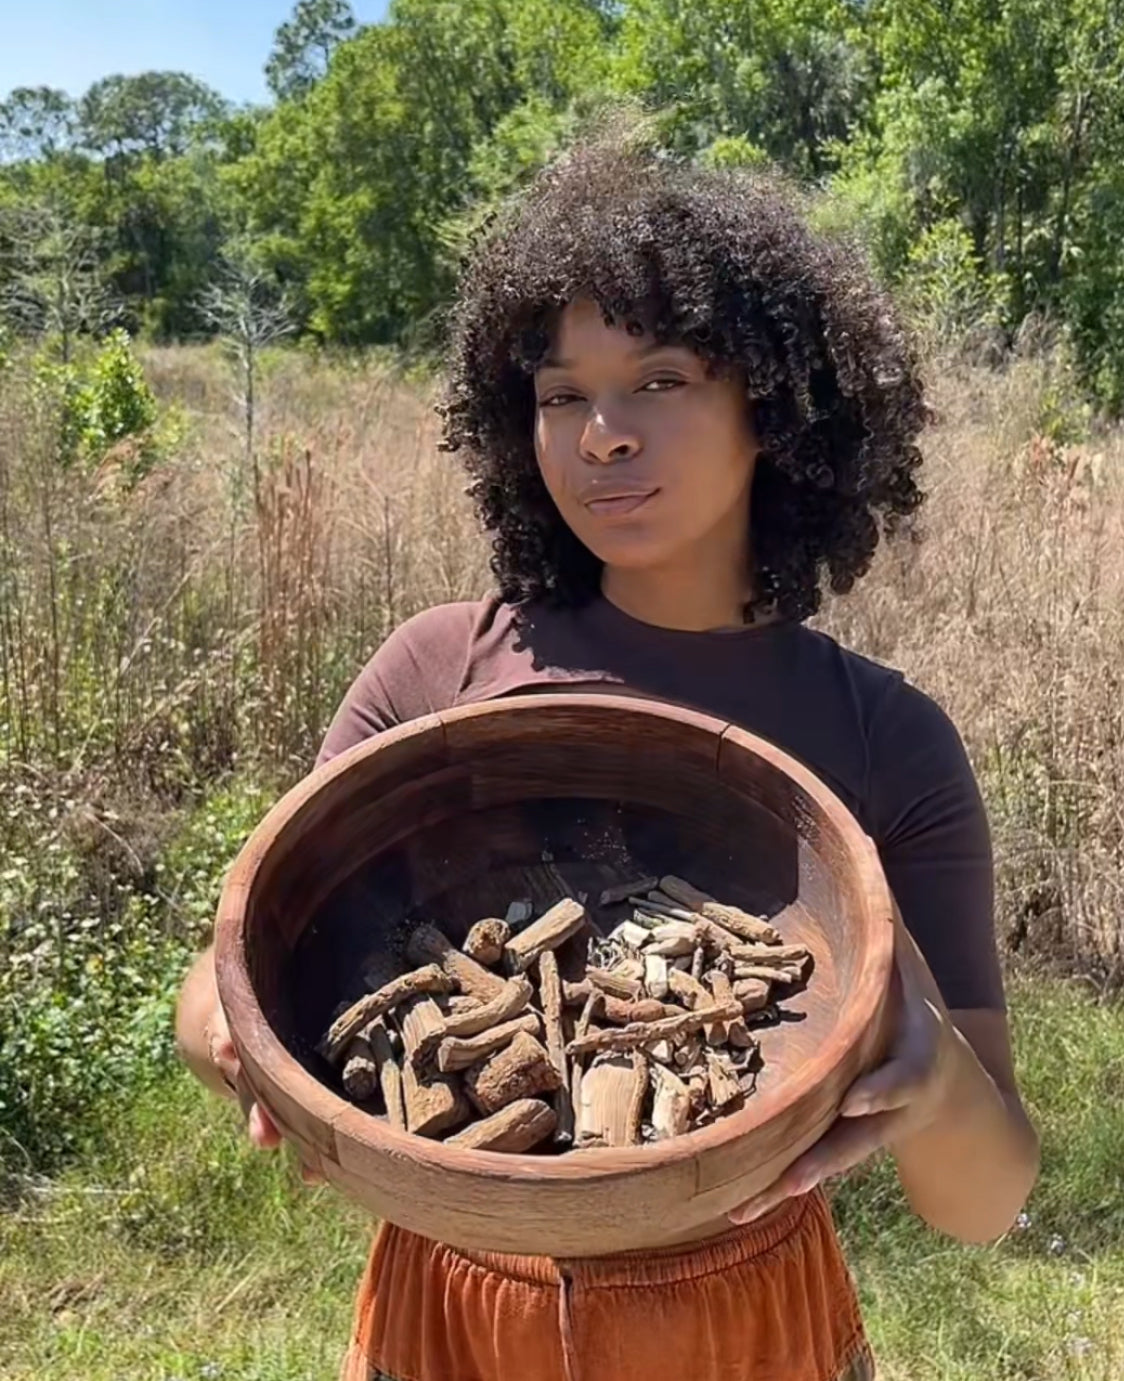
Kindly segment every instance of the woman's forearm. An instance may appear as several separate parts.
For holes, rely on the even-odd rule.
[[[1039,1140],[1015,1093],[1003,1091],[984,1068],[964,1036],[953,1027],[952,1065],[940,1111],[924,1128],[891,1145],[902,1185],[914,1211],[934,1228],[967,1242],[989,1242],[1011,1228],[1038,1175]]]

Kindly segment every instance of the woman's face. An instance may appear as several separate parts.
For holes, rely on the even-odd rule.
[[[757,448],[744,389],[733,375],[709,377],[704,361],[684,346],[659,345],[650,334],[634,336],[620,327],[606,325],[597,304],[582,300],[569,305],[561,315],[548,356],[536,372],[536,455],[546,486],[568,527],[608,568],[679,567],[705,546],[712,561],[716,547],[729,549],[730,560],[746,561],[749,497]]]

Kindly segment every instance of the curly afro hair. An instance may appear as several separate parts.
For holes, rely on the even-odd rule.
[[[818,612],[825,580],[836,593],[846,592],[869,567],[883,530],[889,531],[923,501],[915,476],[922,459],[915,442],[927,415],[915,356],[891,304],[854,250],[809,230],[797,196],[774,174],[707,168],[636,141],[595,139],[579,144],[538,176],[529,189],[497,215],[468,260],[451,319],[451,356],[443,405],[444,449],[463,454],[478,515],[494,541],[492,567],[504,599],[579,605],[598,594],[602,564],[565,526],[540,477],[534,449],[534,374],[561,308],[578,297],[597,301],[607,322],[691,348],[712,369],[736,369],[744,379],[760,450],[750,503],[754,596],[746,617],[763,608],[800,621]]]

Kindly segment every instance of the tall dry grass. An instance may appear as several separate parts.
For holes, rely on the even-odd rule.
[[[210,350],[149,350],[144,365],[160,398],[185,407],[189,422],[183,445],[132,492],[115,483],[112,461],[93,477],[58,469],[52,415],[29,378],[10,368],[0,406],[0,747],[5,783],[29,785],[142,851],[121,820],[120,799],[140,794],[149,813],[248,761],[284,782],[304,772],[324,725],[353,673],[390,628],[421,607],[486,589],[486,548],[472,528],[454,459],[438,454],[430,399],[377,362],[330,365],[290,353],[270,358],[258,391],[254,475],[245,474],[244,427],[220,358]],[[949,366],[938,373],[932,394],[941,418],[927,439],[926,541],[885,550],[855,593],[828,608],[820,622],[858,649],[899,666],[947,707],[968,743],[990,806],[999,863],[1002,926],[1012,949],[1057,958],[1098,978],[1119,976],[1122,954],[1124,823],[1124,436],[1066,449],[1042,438],[1043,399],[1057,386],[1047,360],[1024,359],[999,376]]]

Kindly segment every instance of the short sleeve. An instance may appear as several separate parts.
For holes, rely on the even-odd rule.
[[[1005,1001],[994,921],[994,868],[990,831],[983,800],[960,735],[948,716],[933,700],[897,676],[885,693],[872,727],[868,791],[874,835],[888,880],[906,925],[926,959],[949,1009],[1005,1009]]]
[[[317,768],[359,743],[390,728],[453,705],[468,657],[475,606],[467,604],[451,604],[435,607],[412,617],[389,634],[349,687],[326,732],[316,760]]]

